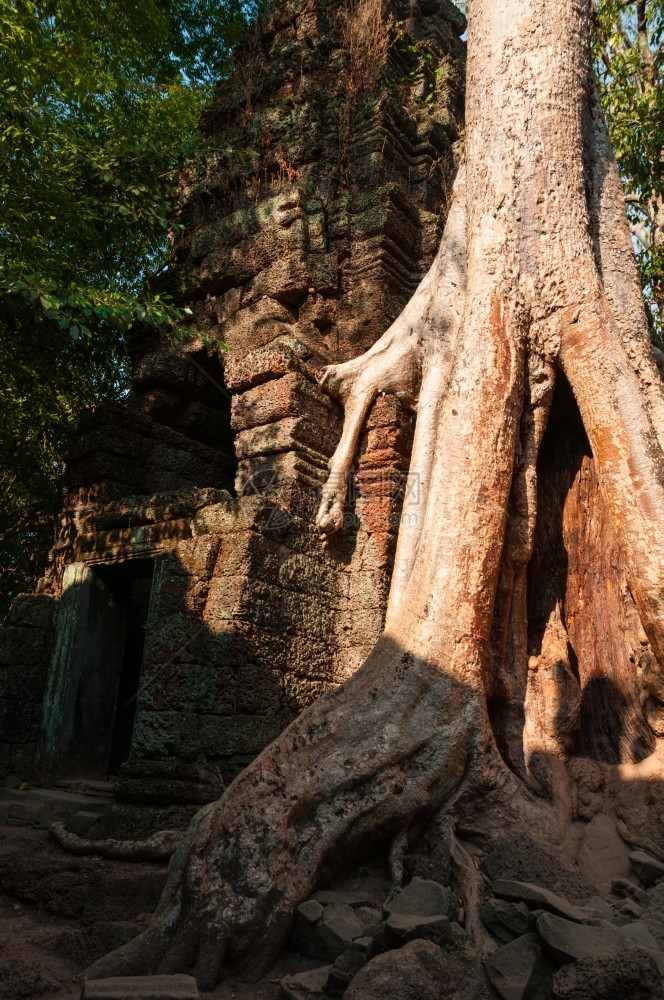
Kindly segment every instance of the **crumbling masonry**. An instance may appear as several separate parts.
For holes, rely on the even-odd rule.
[[[369,415],[349,496],[345,530],[324,549],[312,526],[320,488],[341,429],[340,410],[315,384],[317,368],[364,353],[401,310],[432,261],[444,221],[462,112],[464,18],[448,0],[340,3],[333,0],[277,0],[238,48],[234,75],[222,82],[201,124],[214,152],[182,173],[174,222],[175,256],[161,286],[192,309],[200,335],[180,345],[136,337],[131,392],[125,401],[94,413],[81,428],[67,461],[62,509],[43,591],[17,599],[0,636],[0,773],[49,782],[116,777],[116,795],[127,800],[202,802],[219,792],[302,708],[355,671],[382,627],[399,518],[418,516],[418,477],[407,475],[413,420],[394,397],[380,397]]]

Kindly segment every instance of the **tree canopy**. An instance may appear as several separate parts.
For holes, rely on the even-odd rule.
[[[79,0],[0,0],[0,244],[0,446],[3,456],[0,514],[0,587],[9,597],[32,584],[50,537],[48,529],[57,503],[57,481],[64,445],[83,408],[126,391],[126,335],[136,321],[171,327],[183,318],[181,310],[148,290],[147,277],[163,268],[168,256],[171,195],[179,166],[188,158],[203,153],[197,122],[215,81],[228,71],[231,50],[261,3],[238,0],[128,0],[90,5]]]
[[[592,5],[594,57],[603,108],[625,188],[632,231],[634,236],[642,283],[655,338],[662,340],[662,308],[664,304],[664,93],[661,74],[664,67],[664,3],[660,0],[640,0],[636,2],[621,0],[594,0]]]
[[[186,159],[205,154],[196,123],[217,79],[228,71],[232,47],[262,4],[261,0],[157,0],[89,5],[77,0],[0,0],[0,29],[3,41],[0,69],[0,442],[4,459],[0,491],[0,590],[9,599],[22,589],[30,589],[48,546],[51,520],[57,505],[57,482],[64,446],[83,409],[126,391],[126,334],[137,321],[173,327],[183,316],[174,305],[151,293],[145,279],[162,268],[168,259],[170,198],[178,168]],[[601,96],[626,189],[642,278],[655,337],[661,337],[664,258],[664,100],[661,83],[664,0],[593,0],[594,55]]]

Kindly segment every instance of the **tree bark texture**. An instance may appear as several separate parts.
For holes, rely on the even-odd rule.
[[[334,868],[441,809],[452,817],[481,808],[501,831],[520,821],[555,843],[569,817],[559,778],[565,757],[573,754],[629,764],[651,755],[656,739],[642,708],[658,719],[664,681],[664,394],[652,354],[618,174],[592,80],[586,0],[470,0],[465,154],[438,257],[405,311],[365,355],[322,372],[321,383],[345,405],[346,422],[317,520],[325,537],[341,526],[346,482],[367,408],[378,392],[392,392],[418,409],[411,468],[421,480],[422,505],[417,520],[401,529],[384,633],[365,663],[345,685],[307,709],[229,788],[220,801],[202,809],[175,855],[158,919],[142,936],[93,966],[93,975],[192,970],[204,986],[216,982],[224,965],[256,974],[271,964],[288,933],[294,909]]]

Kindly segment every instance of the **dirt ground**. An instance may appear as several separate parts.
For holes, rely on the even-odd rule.
[[[157,900],[166,874],[166,866],[112,862],[96,858],[77,858],[67,854],[54,843],[45,830],[19,826],[0,825],[0,997],[4,1000],[31,1000],[42,997],[52,1000],[79,1000],[81,993],[81,972],[95,959],[140,931]],[[262,981],[251,985],[226,980],[210,993],[200,994],[210,1000],[279,1000],[279,980],[288,973],[317,966],[318,962],[286,954]]]

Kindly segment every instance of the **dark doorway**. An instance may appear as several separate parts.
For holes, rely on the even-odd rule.
[[[69,568],[70,576],[60,604],[54,656],[50,666],[40,750],[40,759],[46,780],[79,779],[105,780],[129,758],[149,612],[154,565],[154,559],[139,559],[101,566],[76,564]]]
[[[154,567],[154,560],[133,560],[125,563],[99,568],[98,573],[110,590],[122,610],[124,621],[124,639],[119,674],[113,731],[111,736],[108,768],[109,774],[116,774],[120,766],[129,758],[147,627]]]

